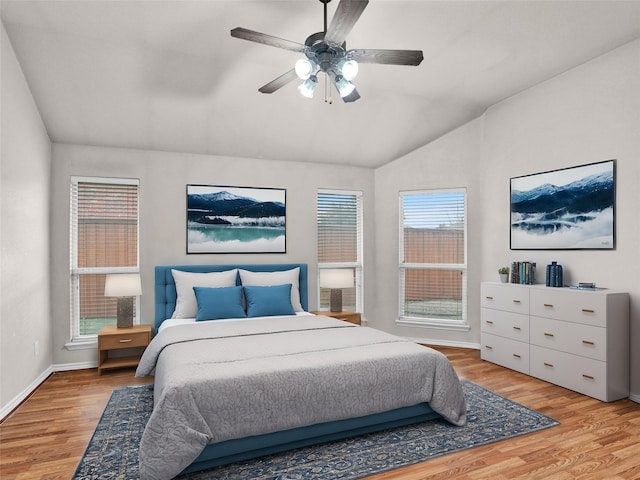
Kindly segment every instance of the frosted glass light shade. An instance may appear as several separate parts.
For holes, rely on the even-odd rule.
[[[320,269],[320,286],[323,288],[337,289],[342,288],[349,288],[354,286],[354,276],[353,269]]]
[[[105,288],[104,295],[108,297],[130,297],[142,295],[140,274],[134,273],[132,274],[107,274],[105,282]]]
[[[335,85],[341,97],[345,97],[349,95],[354,91],[355,87],[354,85],[341,75],[337,75],[335,78]]]
[[[356,78],[358,73],[359,69],[358,63],[354,60],[348,60],[342,64],[341,71],[342,74],[346,80],[351,81]]]
[[[299,84],[298,90],[300,94],[307,98],[312,98],[318,83],[318,79],[315,75],[311,75],[311,76],[300,85]]]
[[[295,68],[295,73],[300,79],[305,80],[315,73],[317,67],[314,61],[304,58],[306,59],[300,59],[296,61]]]

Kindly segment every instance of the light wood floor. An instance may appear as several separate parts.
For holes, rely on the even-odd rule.
[[[448,455],[411,466],[372,476],[366,480],[479,479],[495,480],[519,478],[552,480],[559,479],[640,479],[640,405],[629,400],[623,400],[607,404],[480,360],[478,351],[438,347],[452,362],[460,377],[471,381],[556,419],[560,425],[543,431]],[[55,373],[44,382],[30,398],[0,424],[0,479],[70,479],[89,441],[113,388],[128,385],[150,383],[153,379],[135,379],[131,370],[113,371],[98,377],[96,370]]]

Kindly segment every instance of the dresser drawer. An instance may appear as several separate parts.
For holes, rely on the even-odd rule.
[[[99,338],[99,350],[105,350],[118,349],[135,347],[148,346],[150,334],[147,332],[131,332],[129,333],[122,333],[106,335],[101,335]]]
[[[483,359],[529,375],[529,344],[522,342],[483,332],[481,337],[481,358]]]
[[[607,358],[606,343],[606,328],[597,327],[532,316],[530,320],[530,342],[536,345],[577,355],[605,362]]]
[[[592,397],[605,401],[611,401],[607,397],[607,372],[606,363],[554,350],[532,345],[530,366],[532,375],[544,380]]]
[[[547,288],[531,289],[530,298],[530,314],[534,316],[564,320],[569,320],[573,322],[602,327],[606,327],[607,311],[607,296],[594,292],[582,292],[574,290]]]
[[[481,307],[507,311],[517,313],[529,315],[529,289],[523,286],[507,284],[499,284],[483,283],[481,289]]]
[[[486,308],[481,308],[481,331],[484,332],[525,342],[529,342],[529,318],[527,315]]]

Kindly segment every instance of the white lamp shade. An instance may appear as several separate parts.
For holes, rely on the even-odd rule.
[[[108,297],[129,297],[142,295],[140,274],[134,273],[132,274],[110,274],[106,275],[104,295]]]
[[[349,288],[354,286],[354,274],[353,269],[320,269],[320,286],[324,288],[330,288],[334,289],[343,288]]]

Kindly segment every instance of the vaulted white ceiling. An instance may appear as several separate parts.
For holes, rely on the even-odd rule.
[[[347,48],[423,49],[425,59],[419,67],[362,64],[355,82],[362,99],[345,105],[333,90],[331,102],[325,102],[323,77],[313,100],[299,96],[295,81],[272,94],[260,94],[258,88],[291,68],[301,54],[231,38],[230,29],[239,26],[302,43],[309,34],[323,30],[323,6],[318,0],[108,1],[57,1],[1,0],[1,17],[52,141],[56,142],[271,159],[336,163],[376,167],[401,156],[482,114],[489,106],[626,43],[640,36],[640,1],[526,1],[432,1],[372,0],[347,38]],[[330,19],[339,0],[328,4]]]

